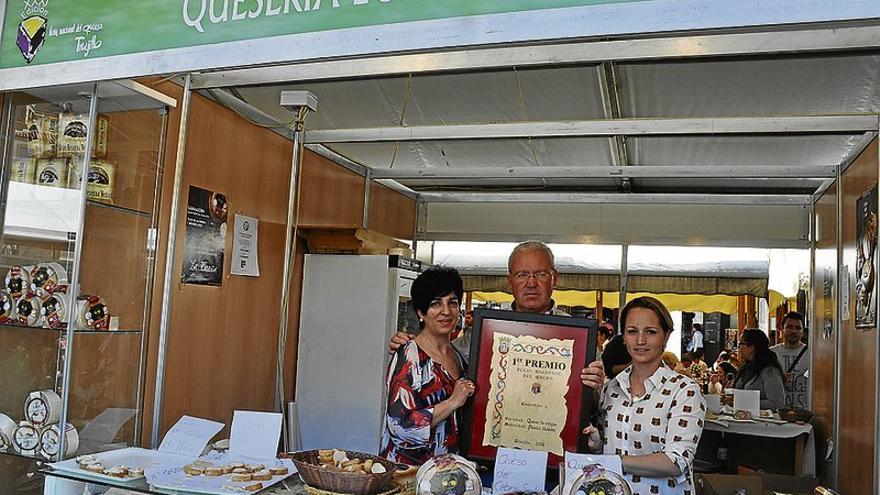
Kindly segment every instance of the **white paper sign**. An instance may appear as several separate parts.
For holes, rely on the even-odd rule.
[[[583,472],[583,467],[594,464],[602,465],[607,470],[618,474],[622,476],[623,474],[621,459],[618,455],[592,454],[585,454],[565,452],[564,460],[565,464],[565,482],[567,486],[570,483]],[[561,493],[568,493],[566,490]]]
[[[209,442],[226,425],[213,421],[184,415],[166,434],[158,450],[163,452],[182,455],[196,458],[200,456]]]
[[[254,218],[238,214],[236,214],[234,221],[233,256],[231,267],[231,274],[235,275],[252,276],[259,276],[258,249],[258,240],[259,220]]]
[[[750,412],[753,417],[758,417],[760,410],[760,390],[755,390],[735,389],[733,393],[734,399],[734,410],[737,411],[741,410]]]
[[[243,411],[236,410],[234,413],[231,430],[229,454],[233,456],[238,456],[255,459],[271,459],[276,457],[281,431],[283,415],[279,413],[269,412]]]
[[[501,448],[497,449],[494,476],[493,493],[501,495],[506,493],[518,491],[545,491],[547,460],[547,452]]]

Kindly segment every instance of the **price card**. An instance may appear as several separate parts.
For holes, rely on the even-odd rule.
[[[158,449],[159,451],[173,454],[177,454],[195,458],[200,456],[208,443],[225,425],[222,423],[184,415],[166,434]]]
[[[547,452],[502,448],[498,448],[496,457],[493,488],[493,493],[499,495],[519,491],[544,491],[546,478]]]
[[[230,446],[229,450],[230,454],[253,459],[272,459],[276,457],[282,424],[282,417],[280,413],[235,410],[231,428]]]

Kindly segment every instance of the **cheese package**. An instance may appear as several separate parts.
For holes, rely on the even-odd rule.
[[[80,114],[64,112],[58,116],[58,126],[57,157],[74,157],[83,156],[86,151],[89,134],[88,126],[89,122],[88,114]],[[109,130],[109,121],[105,116],[99,115],[96,119],[96,128],[94,145],[92,151],[93,156],[102,157],[107,155],[107,138]]]
[[[88,199],[98,201],[109,203],[113,203],[113,192],[115,184],[115,164],[107,161],[92,159],[90,162],[89,171],[87,180],[88,182],[86,195]],[[69,175],[68,188],[77,189],[81,188],[81,172],[83,168],[82,159],[72,159],[75,165],[71,164],[71,169]]]
[[[69,296],[65,294],[57,293],[50,295],[42,301],[40,310],[42,322],[42,326],[54,329],[58,329],[62,328],[66,325],[69,301]]]
[[[482,491],[481,480],[474,467],[473,463],[455,454],[444,454],[433,458],[420,467],[416,475],[416,495],[446,495],[451,488],[458,495],[480,495]]]
[[[65,158],[50,158],[46,159],[41,159],[37,160],[36,171],[36,184],[44,186],[55,187],[65,187],[67,183],[68,169],[68,160]]]
[[[30,272],[33,267],[27,266],[14,266],[9,269],[5,278],[5,286],[10,295],[13,299],[17,299],[30,290],[31,281],[30,276]]]
[[[90,330],[108,330],[110,317],[108,308],[102,298],[98,296],[85,296],[77,302],[78,325],[82,328]]]
[[[115,183],[115,164],[106,161],[95,160],[90,167],[88,175],[87,197],[93,200],[111,203],[113,202],[113,191]]]
[[[41,308],[41,300],[34,294],[30,292],[17,299],[16,306],[16,317],[18,324],[30,327],[37,327],[42,317],[40,310]]]
[[[6,289],[5,290],[0,291],[0,324],[8,324],[14,322],[15,308],[15,300]]]
[[[18,158],[13,160],[13,163],[10,180],[16,182],[30,184],[34,184],[36,181],[36,160],[32,158]]]
[[[40,113],[35,111],[28,111],[26,123],[27,131],[27,141],[28,155],[32,158],[49,158],[55,156],[57,140],[57,117]]]
[[[45,298],[57,291],[62,291],[66,292],[66,285],[68,282],[68,275],[65,267],[59,263],[53,262],[41,263],[32,268],[30,274],[30,288],[39,298]]]

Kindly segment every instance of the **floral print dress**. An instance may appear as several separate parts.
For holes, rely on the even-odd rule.
[[[386,378],[388,397],[380,455],[392,461],[413,465],[420,465],[437,455],[457,452],[459,439],[457,413],[453,413],[445,420],[431,428],[434,406],[451,396],[456,380],[447,369],[427,355],[413,340],[395,351],[390,361]],[[463,373],[463,360],[457,351],[453,350]]]

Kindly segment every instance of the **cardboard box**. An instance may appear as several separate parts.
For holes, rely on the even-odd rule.
[[[697,475],[696,484],[696,495],[773,495],[777,493],[789,495],[813,495],[819,483],[818,479],[814,478],[759,473],[755,475],[735,475],[703,474]]]

